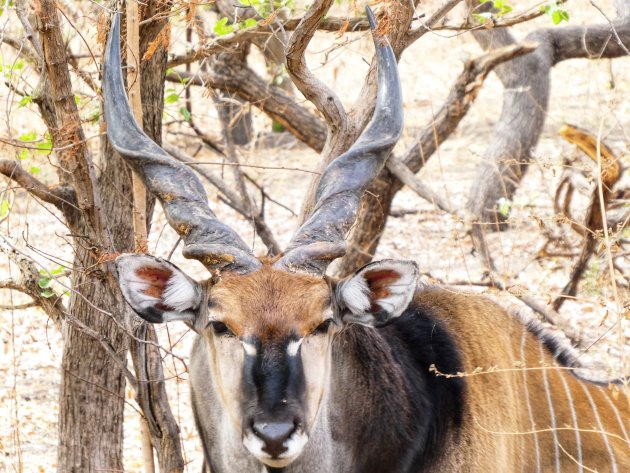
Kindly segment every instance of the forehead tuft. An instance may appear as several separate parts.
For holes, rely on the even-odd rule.
[[[321,323],[323,314],[329,301],[329,285],[321,278],[278,270],[266,264],[261,269],[246,275],[224,275],[220,282],[210,289],[210,296],[220,308],[225,323],[239,336],[254,336],[263,340],[283,338],[293,335],[302,337],[311,331]]]

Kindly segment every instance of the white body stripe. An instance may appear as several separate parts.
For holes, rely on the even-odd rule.
[[[560,469],[560,454],[555,415],[551,393],[548,380],[547,371],[544,365],[544,347],[542,342],[540,340],[539,345],[541,357],[541,363],[543,379],[550,415],[551,423],[551,428],[553,433],[555,462],[555,469],[556,473],[562,473]]]
[[[594,414],[597,424],[598,428],[601,432],[601,434],[607,449],[612,462],[612,473],[618,473],[616,459],[609,443],[607,433],[604,429],[601,421],[597,407],[587,387],[582,383],[580,384],[588,399]]]
[[[533,433],[535,446],[536,460],[536,472],[541,473],[541,467],[540,450],[537,430],[533,414],[533,412],[530,400],[527,379],[527,369],[525,355],[525,344],[529,333],[524,326],[521,347],[521,356],[524,367],[522,371],[524,389],[527,402],[527,407],[531,425],[531,429]]]
[[[615,404],[609,397],[606,392],[604,388],[600,387],[601,393],[606,399],[610,405],[616,416],[618,422],[620,426],[625,440],[630,446],[630,440],[623,421]]]
[[[578,421],[572,396],[567,382],[564,375],[560,374],[561,379],[563,384],[571,410],[575,432],[576,438],[576,442],[578,470],[579,473],[583,473],[584,469],[583,465],[582,456],[581,434],[580,433]]]

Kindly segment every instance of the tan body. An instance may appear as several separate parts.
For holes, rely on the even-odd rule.
[[[446,324],[459,347],[467,377],[466,413],[460,440],[453,444],[438,471],[451,472],[562,472],[596,471],[601,473],[630,471],[630,399],[627,388],[621,386],[605,387],[579,380],[557,363],[543,343],[522,324],[485,297],[433,289],[419,292],[415,300],[419,305],[431,308],[434,315]]]

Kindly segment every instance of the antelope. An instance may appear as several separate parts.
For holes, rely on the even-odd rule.
[[[140,317],[151,323],[183,321],[197,333],[189,368],[194,419],[203,445],[205,463],[213,473],[278,472],[383,473],[458,472],[630,472],[630,397],[622,390],[583,381],[562,363],[568,359],[553,337],[534,324],[524,324],[484,297],[418,284],[418,266],[412,261],[384,260],[368,264],[346,279],[334,280],[325,275],[328,264],[345,253],[344,237],[355,220],[362,193],[382,168],[403,128],[402,97],[395,57],[386,39],[376,32],[376,20],[368,8],[378,64],[377,104],[371,122],[350,149],[331,163],[321,177],[314,208],[305,222],[294,234],[285,252],[276,258],[256,257],[235,232],[217,220],[210,208],[202,185],[190,169],[170,157],[138,127],[129,108],[121,73],[118,17],[114,17],[103,65],[104,108],[109,140],[162,204],[169,223],[184,240],[184,256],[201,261],[213,276],[198,283],[168,261],[147,255],[125,254],[116,259],[120,288],[127,302]]]

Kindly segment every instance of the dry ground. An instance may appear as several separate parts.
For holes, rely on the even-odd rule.
[[[489,238],[502,273],[543,301],[564,287],[572,260],[565,258],[537,259],[537,253],[545,241],[539,223],[569,235],[577,252],[579,238],[553,221],[552,199],[567,158],[573,158],[573,166],[589,176],[593,165],[555,134],[561,123],[570,122],[597,133],[601,123],[606,142],[620,153],[630,141],[627,134],[630,124],[630,57],[611,62],[575,60],[558,65],[553,72],[553,90],[544,135],[535,151],[536,159],[514,201],[510,230]],[[61,336],[41,310],[3,311],[0,320],[0,466],[6,471],[55,471],[56,423],[61,345]],[[394,209],[414,212],[389,220],[377,257],[415,259],[429,276],[472,290],[488,290],[474,284],[485,280],[462,224],[405,188],[396,198]],[[404,54],[400,67],[405,97],[407,129],[398,149],[403,150],[440,105],[464,60],[479,55],[479,48],[468,34],[430,33]],[[616,324],[617,313],[604,257],[593,259],[577,300],[566,304],[561,311],[566,323],[579,329],[585,346],[592,345],[582,359],[598,367],[604,376],[630,371],[630,365],[621,366],[622,350],[630,360],[630,323]],[[490,76],[470,113],[419,175],[460,209],[501,107],[502,88],[496,77]],[[15,205],[0,231],[9,236],[26,251],[49,270],[72,258],[63,227],[51,212],[21,191],[15,191]],[[346,35],[339,39],[330,34],[319,36],[311,48],[310,64],[315,72],[329,83],[349,105],[369,67],[365,62],[373,54],[367,35],[331,52],[330,47],[357,36]],[[199,472],[201,455],[190,412],[185,365],[166,355],[165,366],[173,409],[180,422],[189,472]],[[314,169],[318,156],[289,137],[280,149],[257,146],[241,150],[243,163]],[[249,168],[248,173],[260,181],[273,197],[298,213],[302,196],[309,180],[309,173]],[[1,88],[0,136],[16,136],[34,130],[43,132],[34,108],[8,109],[7,88]],[[136,409],[129,391],[126,415],[126,470],[141,471],[139,433]],[[193,336],[177,324],[157,328],[163,344],[186,361]],[[157,255],[168,256],[176,239],[159,210],[155,215],[150,249]],[[297,219],[284,209],[268,203],[268,221],[282,243],[287,243]],[[207,189],[216,213],[250,241],[254,240],[249,224],[217,201],[215,189]],[[568,3],[572,24],[603,20],[586,0]],[[208,107],[196,106],[197,121],[210,131],[218,131],[217,119],[208,99]],[[582,197],[575,206],[577,215],[583,215],[593,183],[576,171]],[[173,260],[192,275],[204,277],[204,269],[195,262],[185,261],[176,250]],[[53,184],[54,170],[43,155],[32,158],[42,169],[39,178]],[[0,302],[10,304],[25,301],[19,294],[2,291]],[[0,259],[0,280],[15,273],[15,268]],[[549,18],[519,28],[519,34],[539,26],[552,27]],[[506,305],[520,305],[510,294],[493,294]],[[254,110],[259,131],[270,127],[263,115]],[[170,133],[165,139],[186,146],[182,137]],[[16,151],[5,146],[2,154],[12,157]],[[437,1],[420,7],[430,13]],[[209,153],[202,153],[200,159],[218,160]],[[513,1],[515,9],[531,2]],[[628,300],[628,292],[619,286],[623,300]],[[261,253],[263,244],[256,240],[255,249]],[[324,52],[328,52],[328,63],[323,67]],[[610,2],[601,2],[610,12]],[[175,117],[177,107],[168,109]],[[172,125],[170,132],[181,129]]]

